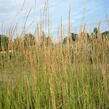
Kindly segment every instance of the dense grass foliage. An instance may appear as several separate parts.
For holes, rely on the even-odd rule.
[[[11,52],[1,53],[0,56],[0,109],[109,109],[109,52],[109,40],[105,37],[103,40],[100,36],[99,38],[91,37],[91,39],[88,39],[87,34],[83,33],[79,35],[79,39],[75,41],[71,41],[70,39],[67,39],[66,44],[60,43],[56,44],[48,43],[46,45],[43,39],[43,43],[40,41],[35,43],[31,46],[29,46],[25,49],[24,44],[25,46],[23,39],[16,40],[16,42],[11,42]]]

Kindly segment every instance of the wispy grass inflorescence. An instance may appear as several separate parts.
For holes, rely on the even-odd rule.
[[[59,41],[55,43],[52,41],[52,37],[50,27],[50,18],[48,6],[48,2],[46,2],[44,8],[42,12],[44,16],[41,16],[40,21],[37,25],[34,35],[29,33],[26,34],[24,29],[20,37],[14,38],[13,39],[16,26],[10,29],[6,34],[10,37],[8,40],[4,38],[4,35],[0,36],[0,109],[108,109],[109,107],[109,47],[109,34],[101,34],[99,28],[92,34],[88,34],[86,26],[83,27],[79,34],[71,34],[72,27],[71,26],[71,10],[69,10],[68,28],[66,29],[67,37],[64,38],[64,32],[63,21],[61,17],[61,23],[59,28],[58,37]],[[44,33],[48,30],[48,34]],[[26,24],[24,27],[26,30]]]

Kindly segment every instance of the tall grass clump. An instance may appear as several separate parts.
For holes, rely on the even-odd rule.
[[[2,45],[2,50],[0,54],[0,109],[109,109],[109,50],[109,43],[108,34],[102,37],[99,28],[97,33],[88,35],[85,28],[77,35],[78,39],[72,41],[71,32],[70,11],[69,14],[69,19],[67,32],[68,34],[64,43],[63,40],[63,25],[61,19],[61,25],[59,29],[59,33],[58,36],[60,40],[59,42],[55,43],[51,40],[50,28],[49,19],[48,22],[48,36],[46,37],[42,30],[43,30],[46,19],[41,19],[41,21],[37,26],[36,30],[38,33],[37,35],[27,34],[23,34],[15,39],[9,39],[8,46],[7,50],[3,50],[4,47]]]

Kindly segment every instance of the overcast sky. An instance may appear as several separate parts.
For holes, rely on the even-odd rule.
[[[70,6],[71,8],[72,23],[73,31],[76,32],[77,32],[77,28],[82,24],[86,24],[89,26],[91,25],[92,27],[96,26],[98,21],[102,21],[101,26],[102,30],[106,30],[107,29],[106,14],[106,13],[109,14],[109,0],[49,0],[49,5],[50,15],[52,23],[52,27],[53,31],[55,31],[61,20],[61,16],[62,17],[64,25],[66,26],[68,18],[68,11]],[[8,28],[9,26],[14,24],[17,23],[20,25],[24,25],[26,17],[27,17],[27,11],[28,13],[31,9],[31,12],[27,21],[27,23],[26,25],[29,26],[29,32],[30,31],[34,32],[36,23],[39,19],[40,13],[40,9],[44,6],[45,0],[4,0],[0,0],[0,28],[3,23],[4,27],[4,28]],[[34,24],[30,26],[29,25],[32,23]],[[23,4],[24,2],[25,1],[25,4]]]

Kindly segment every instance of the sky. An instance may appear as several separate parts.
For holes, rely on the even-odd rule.
[[[64,28],[67,28],[68,21],[69,9],[71,9],[71,17],[72,27],[72,31],[76,33],[78,32],[81,25],[84,24],[86,25],[89,31],[93,31],[91,29],[97,26],[98,22],[101,22],[101,31],[109,30],[108,29],[108,25],[106,17],[106,15],[109,15],[109,0],[48,0],[49,13],[50,19],[50,24],[51,24],[50,28],[52,31],[52,33],[56,33],[56,32],[58,29],[60,22],[61,24],[61,18],[63,23]],[[12,27],[17,24],[18,29],[21,30],[23,29],[25,24],[26,24],[26,29],[31,32],[33,32],[37,29],[35,28],[40,19],[41,11],[43,9],[44,5],[46,2],[46,0],[0,0],[0,32],[4,32],[8,30]],[[29,12],[29,17],[28,15]]]

